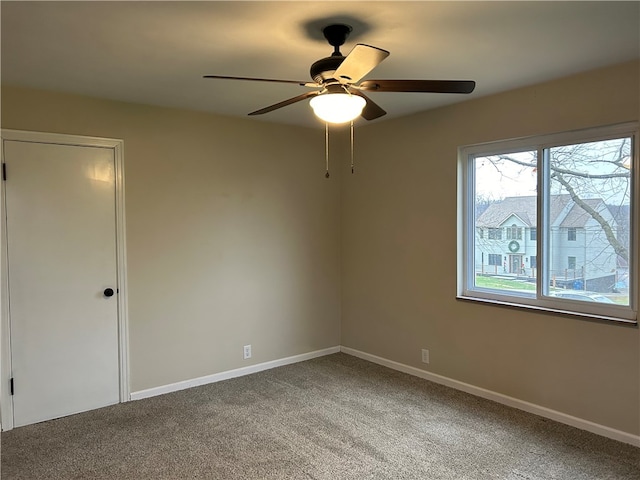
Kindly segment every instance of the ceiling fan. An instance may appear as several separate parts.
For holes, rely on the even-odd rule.
[[[357,44],[347,56],[343,56],[339,49],[345,42],[353,28],[347,24],[332,24],[323,29],[324,36],[334,50],[331,56],[320,59],[311,65],[310,72],[312,82],[289,80],[211,75],[204,75],[204,78],[289,83],[317,89],[249,113],[249,115],[260,115],[311,98],[311,105],[316,115],[329,123],[344,123],[353,120],[361,115],[365,120],[373,120],[386,114],[386,111],[370,99],[364,92],[407,92],[452,93],[469,94],[475,89],[475,81],[465,80],[360,80],[391,54],[388,51],[365,44]]]

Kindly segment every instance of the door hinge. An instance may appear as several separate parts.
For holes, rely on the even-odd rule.
[[[2,165],[2,177],[3,181],[6,181],[6,163],[3,162]]]
[[[14,378],[11,378],[10,381],[10,395],[14,396]]]

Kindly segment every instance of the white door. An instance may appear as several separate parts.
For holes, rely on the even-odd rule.
[[[5,182],[11,365],[13,381],[13,426],[20,426],[118,403],[120,398],[118,326],[114,149],[5,140],[3,144],[7,178]]]

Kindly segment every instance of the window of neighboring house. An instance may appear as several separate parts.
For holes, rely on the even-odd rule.
[[[483,228],[479,227],[477,229],[477,233],[480,239],[484,238]]]
[[[510,240],[521,240],[522,238],[522,229],[514,224],[512,226],[507,228],[507,239]]]
[[[502,254],[489,254],[488,257],[488,264],[491,266],[501,266],[502,264]]]
[[[502,238],[502,229],[500,228],[489,228],[488,231],[488,239],[491,240],[501,240]]]
[[[631,233],[638,230],[631,212],[640,209],[638,195],[637,123],[460,147],[461,249],[459,253],[459,297],[581,314],[588,317],[637,322],[638,286],[638,254]],[[514,280],[504,279],[504,273],[483,267],[491,265],[524,263],[528,259],[527,282],[515,278],[515,268],[508,269],[514,276]],[[530,223],[529,241],[523,240],[522,227],[512,224],[504,228],[507,241],[503,243],[501,223],[513,215]],[[580,290],[579,301],[565,296],[572,290]],[[479,234],[476,225],[490,225],[485,236]],[[499,282],[491,278],[493,271],[502,277]],[[496,250],[504,250],[503,255],[495,254]]]

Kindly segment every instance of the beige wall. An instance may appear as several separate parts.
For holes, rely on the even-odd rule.
[[[15,88],[2,88],[2,128],[119,138],[124,140],[131,381],[132,392],[153,387],[339,345],[340,298],[339,243],[339,175],[328,182],[324,177],[323,134],[311,129],[287,127],[191,112],[90,99],[83,97]],[[242,361],[242,345],[253,344],[253,359]]]
[[[639,434],[640,337],[638,328],[456,300],[456,175],[457,149],[460,145],[639,120],[639,63],[631,63],[572,77],[361,128],[357,137],[358,175],[343,177],[342,199],[342,345],[390,359],[630,433]],[[430,349],[430,365],[420,363],[420,348]],[[375,98],[384,104],[382,96]]]

